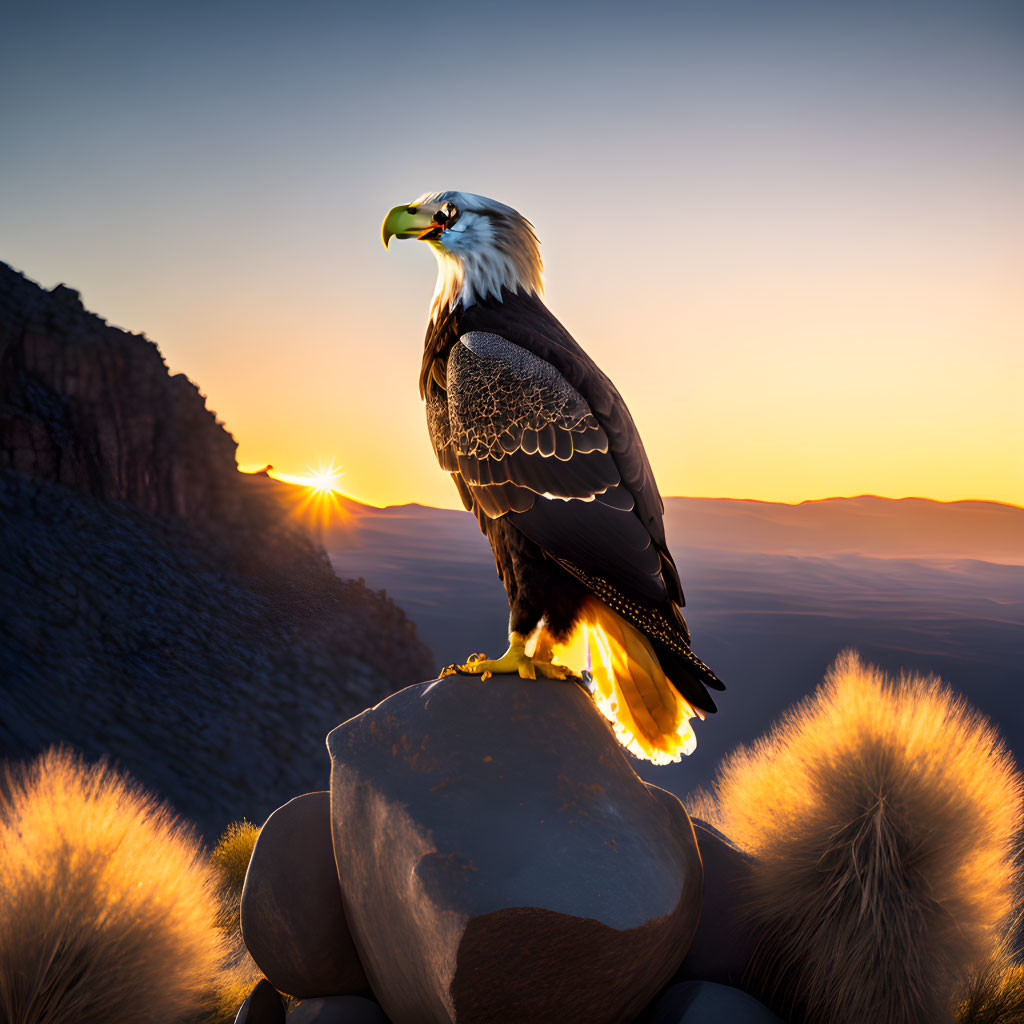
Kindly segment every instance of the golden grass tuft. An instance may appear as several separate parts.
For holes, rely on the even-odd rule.
[[[229,824],[210,855],[210,861],[218,881],[218,896],[219,906],[217,921],[228,941],[228,952],[222,967],[215,996],[215,1011],[207,1024],[231,1023],[239,1006],[263,975],[250,956],[242,940],[240,926],[240,900],[247,870],[260,829],[246,820]]]
[[[181,1021],[199,1014],[218,985],[226,943],[217,923],[216,879],[192,832],[178,823],[170,810],[106,765],[89,766],[67,750],[51,750],[26,766],[8,770],[0,810],[0,1020],[14,1024],[144,1024]]]
[[[985,963],[972,969],[955,1005],[955,1015],[960,1024],[1024,1024],[1024,967],[1011,961],[1004,953],[1000,952]]]
[[[211,861],[225,886],[231,889],[240,895],[254,847],[260,831],[258,827],[247,821],[243,820],[229,825],[223,833],[211,854]]]
[[[1015,840],[1021,825],[1021,778],[994,728],[935,678],[904,677],[893,682],[848,651],[841,655],[816,693],[784,717],[764,739],[725,758],[715,783],[715,807],[703,802],[699,810],[756,859],[747,908],[761,941],[751,969],[753,988],[785,1018],[825,1024],[903,1024],[950,1021],[955,989],[969,965],[987,962],[994,953],[1012,906],[1016,881]]]
[[[210,855],[210,861],[219,882],[219,896],[221,905],[220,926],[231,934],[239,929],[239,912],[241,895],[248,867],[260,828],[245,820],[230,824],[225,830]]]

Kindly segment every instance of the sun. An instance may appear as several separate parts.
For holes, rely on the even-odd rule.
[[[347,496],[338,484],[344,473],[332,458],[326,466],[321,462],[316,469],[308,465],[306,474],[298,475],[275,472],[271,475],[274,479],[299,486],[291,497],[290,515],[313,531],[315,537],[322,543],[326,530],[345,530],[350,526],[351,515],[346,505]]]
[[[319,495],[323,496],[340,492],[337,482],[343,474],[339,471],[333,470],[333,462],[331,469],[315,472],[308,477],[308,485]]]
[[[342,493],[338,482],[344,474],[340,466],[336,466],[333,457],[327,466],[322,463],[315,469],[307,466],[307,473],[303,475],[297,475],[274,472],[272,477],[287,482],[309,488],[316,496],[325,497]]]

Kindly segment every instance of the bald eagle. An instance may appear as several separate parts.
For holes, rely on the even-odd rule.
[[[388,212],[381,229],[385,248],[393,237],[423,239],[433,248],[439,269],[425,341],[420,377],[430,437],[440,466],[452,476],[465,507],[475,515],[491,546],[510,604],[509,649],[497,660],[478,655],[456,668],[463,672],[563,678],[586,671],[597,704],[612,722],[621,743],[636,755],[658,763],[677,760],[696,746],[690,719],[717,710],[707,688],[724,689],[716,675],[691,652],[689,631],[681,612],[685,596],[663,530],[663,503],[637,429],[618,390],[542,303],[540,246],[530,222],[508,206],[472,193],[432,192]]]

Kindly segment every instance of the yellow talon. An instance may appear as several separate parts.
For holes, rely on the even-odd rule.
[[[543,650],[539,649],[533,657],[528,656],[525,650],[527,638],[522,634],[512,632],[509,638],[509,647],[501,657],[496,659],[487,659],[484,653],[470,655],[464,664],[454,666],[456,672],[467,674],[479,674],[484,681],[496,674],[518,674],[521,678],[534,679],[538,678],[567,679],[573,675],[565,666],[552,664],[550,646]]]

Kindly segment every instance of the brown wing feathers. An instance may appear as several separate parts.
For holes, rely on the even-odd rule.
[[[663,555],[635,511],[635,498],[622,481],[607,434],[583,397],[554,367],[517,345],[489,332],[468,332],[447,353],[445,392],[429,387],[428,416],[440,463],[460,480],[460,492],[491,519],[512,513],[516,527],[553,557],[585,566],[593,575],[608,575],[639,600],[660,601],[679,592],[676,580],[663,580]]]

